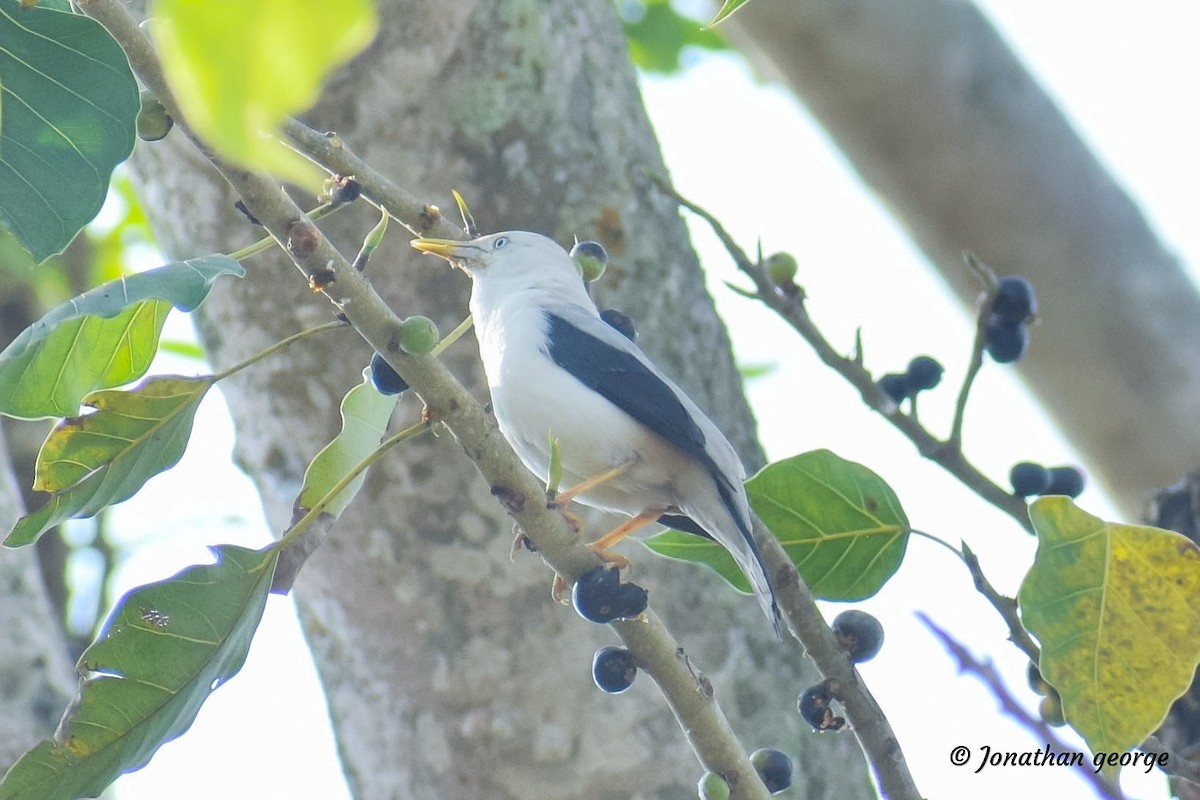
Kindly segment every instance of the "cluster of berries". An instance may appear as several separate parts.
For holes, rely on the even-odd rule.
[[[1061,698],[1056,689],[1044,680],[1037,665],[1031,662],[1028,666],[1027,680],[1030,688],[1043,699],[1039,702],[1039,714],[1047,724],[1056,727],[1063,727],[1066,723],[1063,713]]]
[[[588,621],[603,623],[636,617],[646,610],[648,595],[645,589],[633,583],[620,583],[618,569],[605,565],[587,572],[576,581],[572,590],[572,601],[577,612]],[[607,693],[618,694],[631,688],[638,671],[635,655],[625,647],[607,646],[598,650],[593,656],[592,677],[598,688]],[[751,762],[770,792],[775,795],[791,786],[793,769],[791,758],[779,750],[761,749],[751,755]],[[729,789],[723,778],[713,773],[706,773],[698,786],[700,797],[718,800],[729,797]]]
[[[1036,314],[1036,299],[1032,285],[1025,278],[1018,276],[1007,276],[1000,279],[985,324],[985,350],[998,363],[1011,363],[1020,359],[1026,351],[1029,343],[1028,324]]]
[[[762,748],[751,754],[750,761],[769,793],[773,795],[783,792],[792,786],[794,767],[790,757],[778,749]],[[729,800],[731,793],[728,784],[722,776],[713,772],[707,772],[700,779],[697,786],[699,800]]]
[[[889,373],[880,378],[878,382],[880,389],[898,404],[905,399],[914,397],[920,392],[935,388],[940,382],[945,368],[934,358],[927,356],[918,356],[910,361],[904,373]]]
[[[1052,495],[1064,495],[1075,499],[1083,490],[1085,485],[1084,476],[1078,468],[1071,466],[1061,466],[1048,468],[1032,462],[1021,462],[1011,467],[1010,480],[1014,494],[1022,497]]]
[[[860,610],[848,610],[837,615],[831,627],[839,644],[855,664],[871,660],[880,651],[884,637],[883,627],[874,616]],[[843,717],[835,715],[832,708],[832,702],[839,699],[837,681],[828,679],[805,690],[798,699],[797,708],[802,718],[818,732],[840,731],[847,723]]]

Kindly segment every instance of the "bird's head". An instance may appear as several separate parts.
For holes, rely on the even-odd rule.
[[[525,231],[505,231],[466,241],[420,238],[411,241],[411,246],[419,251],[440,256],[472,276],[477,293],[482,290],[501,294],[541,288],[562,290],[569,287],[586,295],[578,267],[565,250],[551,239],[536,233]]]

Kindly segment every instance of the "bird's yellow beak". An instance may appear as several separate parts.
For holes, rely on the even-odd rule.
[[[410,245],[421,252],[435,255],[446,259],[452,267],[458,268],[470,274],[467,267],[472,261],[482,255],[482,250],[469,242],[445,239],[419,238],[410,241]]]
[[[411,241],[410,244],[413,248],[425,253],[436,255],[446,259],[463,258],[469,257],[479,249],[466,242],[446,239],[418,238]]]

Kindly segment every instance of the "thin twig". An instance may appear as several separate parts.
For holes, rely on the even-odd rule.
[[[1009,630],[1009,638],[1035,665],[1039,663],[1040,649],[1024,627],[1020,619],[1016,600],[997,591],[987,579],[982,570],[976,554],[963,542],[961,557],[972,577],[975,589],[988,600],[1002,617]]]
[[[436,206],[422,202],[358,156],[335,134],[322,134],[293,118],[284,121],[283,132],[299,153],[334,174],[354,176],[361,186],[364,195],[416,235],[461,240],[471,238],[470,234],[446,218]]]
[[[964,262],[970,270],[978,275],[988,289],[976,315],[976,328],[972,346],[972,355],[957,398],[951,432],[947,440],[948,444],[957,450],[962,451],[962,430],[964,422],[966,405],[974,381],[982,367],[986,338],[988,312],[995,292],[996,280],[990,270],[969,253],[964,253]]]
[[[839,353],[816,327],[807,313],[802,292],[791,296],[778,290],[771,282],[760,263],[751,261],[718,221],[708,212],[680,195],[661,176],[650,174],[650,178],[659,189],[707,222],[724,245],[740,270],[754,281],[757,291],[756,298],[773,310],[806,340],[823,362],[836,371],[859,391],[866,405],[880,414],[913,443],[922,456],[936,463],[985,500],[1009,515],[1029,533],[1034,532],[1025,500],[1004,490],[966,460],[964,453],[948,441],[939,440],[910,415],[900,411],[895,403],[882,392],[869,372],[860,363],[860,355],[848,358]]]
[[[1036,734],[1052,752],[1073,752],[1045,721],[1030,714],[1013,696],[992,664],[978,660],[959,642],[938,626],[924,613],[918,612],[917,616],[942,643],[959,664],[960,670],[977,676],[991,691],[1000,703],[1002,709]],[[1091,768],[1091,762],[1086,760],[1075,764],[1079,772],[1097,791],[1101,796],[1113,800],[1127,800],[1119,786],[1112,783]]]

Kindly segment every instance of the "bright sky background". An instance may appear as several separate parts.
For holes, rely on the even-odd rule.
[[[795,252],[812,315],[828,336],[848,352],[861,324],[869,368],[899,371],[915,354],[932,354],[947,366],[945,386],[922,400],[922,420],[944,435],[970,347],[971,321],[803,110],[783,91],[759,85],[734,57],[706,57],[679,78],[644,80],[646,100],[678,189],[716,214],[748,250],[760,235],[766,249]],[[1200,52],[1193,44],[1198,13],[1182,3],[1152,0],[1131,11],[1126,5],[1013,0],[981,3],[1186,263],[1200,264],[1195,192],[1200,176],[1200,119],[1194,99]],[[921,609],[980,654],[997,661],[1018,697],[1032,710],[1037,700],[1024,686],[1024,658],[1009,643],[995,613],[976,595],[962,566],[940,547],[915,537],[899,575],[874,599],[859,605],[882,619],[888,636],[883,652],[861,670],[891,720],[921,790],[931,798],[1091,797],[1091,790],[1067,768],[990,768],[977,775],[948,763],[953,745],[1004,750],[1037,750],[1043,742],[1000,714],[989,692],[974,678],[963,677],[912,614]],[[996,587],[1013,594],[1031,558],[1034,544],[1015,525],[927,463],[763,309],[724,290],[721,279],[737,280],[729,261],[702,224],[692,225],[710,283],[743,364],[775,363],[778,369],[747,387],[771,458],[823,447],[870,466],[895,488],[915,526],[951,541],[968,540]],[[120,798],[346,798],[325,728],[323,703],[288,601],[273,597],[245,669],[211,698],[188,735],[163,747],[150,766],[119,781]],[[250,481],[227,464],[233,436],[218,398],[203,406],[185,461],[115,512],[122,542],[140,543],[115,576],[119,591],[168,575],[204,558],[215,528],[225,541],[260,546],[268,537]],[[976,385],[966,425],[966,450],[981,468],[1000,479],[1017,460],[1073,463],[1073,453],[1046,423],[1008,369],[988,364]],[[1125,787],[1137,798],[1166,797],[1162,776],[1129,775]],[[1105,498],[1088,489],[1079,502],[1093,513],[1113,518]],[[164,359],[163,370],[196,372],[196,363]],[[204,484],[203,497],[188,488]]]

